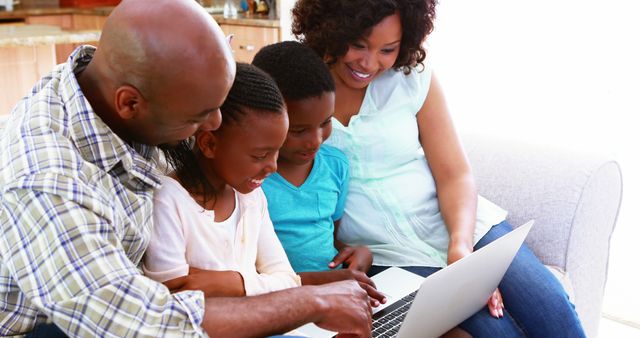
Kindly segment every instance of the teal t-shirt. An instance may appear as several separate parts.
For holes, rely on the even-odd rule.
[[[328,270],[328,264],[337,253],[334,244],[334,222],[342,217],[344,208],[349,177],[349,167],[347,157],[339,149],[326,145],[322,145],[316,155],[311,172],[303,184],[299,187],[294,186],[277,173],[271,174],[264,182],[262,186],[268,202],[268,208],[276,233],[282,244],[293,268],[297,272]]]

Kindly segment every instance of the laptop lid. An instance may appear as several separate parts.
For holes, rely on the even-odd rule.
[[[386,304],[374,309],[374,314],[388,307],[393,307],[395,302],[419,288],[414,300],[404,320],[396,337],[402,338],[425,337],[438,337],[456,326],[484,307],[491,294],[495,290],[535,221],[530,221],[517,228],[460,260],[425,278],[399,268],[392,267],[372,277],[379,290],[387,296],[388,300]],[[297,329],[291,333],[315,338],[332,337],[337,333],[322,329],[311,323]]]
[[[530,221],[508,233],[460,260],[429,276],[422,284],[398,333],[397,338],[424,337],[438,337],[455,327],[484,307],[492,293],[497,287],[533,225],[533,221]]]

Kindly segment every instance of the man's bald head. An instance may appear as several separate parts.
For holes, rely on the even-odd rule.
[[[174,143],[191,135],[186,129],[194,129],[193,125],[207,121],[206,110],[217,110],[210,115],[218,114],[217,109],[222,103],[232,84],[235,68],[230,48],[220,28],[206,11],[193,0],[125,0],[111,12],[104,26],[98,48],[87,70],[92,73],[91,77],[95,83],[90,85],[98,86],[107,107],[97,107],[90,101],[99,115],[122,137],[127,140],[151,144]],[[192,121],[192,128],[180,128],[185,126]],[[136,98],[132,91],[138,91],[140,98]]]

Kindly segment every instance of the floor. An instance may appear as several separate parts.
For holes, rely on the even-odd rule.
[[[617,321],[602,316],[599,329],[599,338],[636,338],[640,337],[640,329],[627,325],[625,325]]]

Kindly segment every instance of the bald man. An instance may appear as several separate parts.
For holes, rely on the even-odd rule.
[[[219,127],[221,120],[219,108],[233,83],[235,68],[230,49],[219,27],[194,0],[124,0],[113,12],[105,24],[98,49],[88,46],[79,47],[65,63],[57,66],[34,86],[30,93],[17,104],[0,137],[0,335],[108,337],[221,336],[262,336],[286,331],[308,322],[314,322],[326,329],[369,337],[371,312],[366,294],[355,282],[343,282],[316,287],[308,286],[255,297],[205,299],[201,291],[185,291],[171,294],[166,287],[143,276],[137,267],[148,244],[152,223],[152,193],[161,184],[154,164],[159,148],[170,149],[199,130],[212,130]]]

